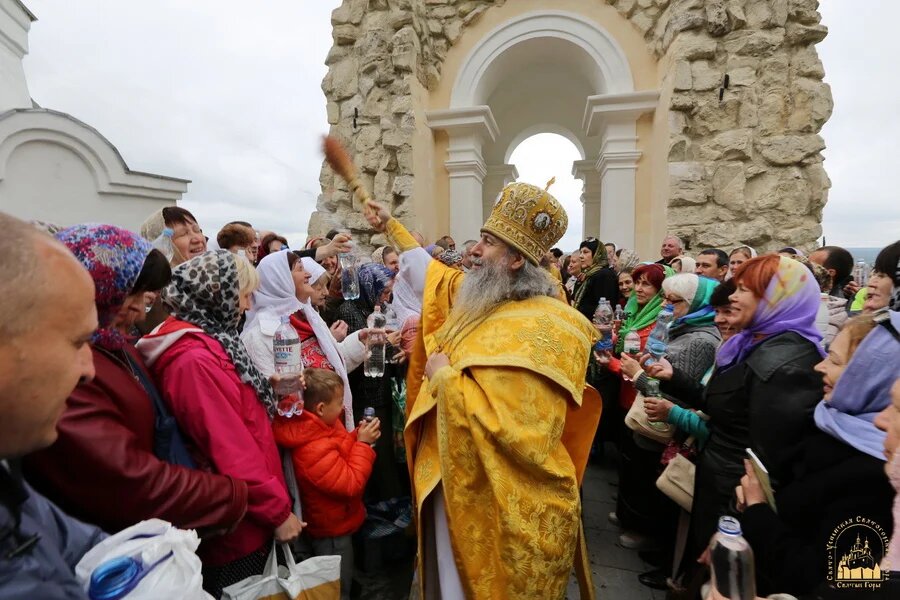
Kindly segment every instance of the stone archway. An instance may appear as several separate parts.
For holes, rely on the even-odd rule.
[[[378,198],[390,200],[398,217],[432,237],[457,229],[469,231],[481,217],[493,190],[515,175],[504,154],[513,140],[531,127],[559,127],[577,138],[585,156],[572,167],[585,181],[585,229],[652,257],[665,231],[681,234],[691,246],[726,246],[748,243],[766,250],[789,241],[795,245],[812,244],[822,230],[819,224],[829,185],[822,163],[823,140],[816,134],[830,115],[831,99],[814,46],[826,33],[813,0],[594,0],[557,0],[549,12],[542,0],[346,0],[332,15],[335,44],[327,59],[330,69],[323,83],[332,133],[348,141],[366,180]],[[568,57],[556,66],[572,76],[552,89],[571,112],[572,99],[560,95],[580,96],[580,120],[551,103],[527,124],[517,121],[496,91],[513,89],[529,77],[521,69],[555,57]],[[364,242],[370,240],[342,182],[324,166],[321,177],[323,193],[309,229],[315,233],[339,222],[359,231]],[[551,82],[551,68],[534,77]]]

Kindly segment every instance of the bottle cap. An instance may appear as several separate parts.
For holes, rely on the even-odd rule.
[[[729,516],[722,516],[719,520],[718,527],[719,531],[724,534],[734,536],[740,536],[742,533],[740,522],[736,518]]]

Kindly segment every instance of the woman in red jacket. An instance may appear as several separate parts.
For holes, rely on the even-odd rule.
[[[74,516],[113,533],[148,518],[162,518],[181,528],[225,531],[237,525],[247,508],[247,485],[241,480],[172,464],[171,447],[164,448],[154,430],[158,415],[153,406],[160,397],[140,357],[126,338],[128,330],[145,317],[145,294],[154,294],[168,282],[172,273],[164,255],[134,233],[109,225],[78,225],[62,231],[56,235],[86,268],[94,281],[99,326],[90,343],[96,374],[91,382],[80,384],[68,398],[66,409],[58,425],[59,439],[51,446],[25,458],[25,472],[32,485]]]
[[[270,384],[252,364],[239,337],[240,316],[250,306],[250,298],[258,283],[256,272],[245,258],[222,250],[206,253],[178,266],[173,272],[172,282],[163,292],[163,302],[173,315],[137,345],[157,379],[164,398],[182,429],[194,444],[194,459],[215,471],[246,481],[249,487],[248,514],[234,531],[199,549],[204,565],[204,588],[218,598],[223,588],[262,571],[274,536],[278,542],[290,541],[299,535],[302,524],[292,512],[279,457],[270,426],[270,418],[274,413],[274,395]]]

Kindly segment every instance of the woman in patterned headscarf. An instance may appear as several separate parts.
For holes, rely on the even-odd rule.
[[[58,439],[52,446],[28,456],[24,468],[32,484],[71,514],[110,531],[116,531],[151,517],[165,519],[184,529],[207,528],[227,530],[238,523],[246,509],[246,485],[228,477],[191,468],[190,457],[177,430],[165,428],[167,413],[144,363],[129,341],[129,330],[145,316],[147,303],[172,278],[167,258],[136,234],[111,225],[78,225],[58,232],[57,237],[74,255],[93,278],[99,326],[89,343],[96,372],[92,381],[80,383],[71,394],[57,427]],[[163,436],[170,436],[168,445],[160,442]]]
[[[292,511],[279,456],[270,425],[270,417],[275,411],[273,391],[269,382],[252,363],[239,337],[239,324],[259,281],[255,270],[244,257],[220,250],[195,257],[175,269],[172,282],[163,292],[163,300],[173,316],[138,344],[180,426],[194,442],[198,462],[221,473],[247,482],[249,489],[247,517],[231,532],[200,548],[204,566],[204,587],[217,598],[222,588],[262,571],[274,537],[283,543],[298,536],[302,525]]]
[[[583,275],[580,283],[576,283],[574,290],[573,306],[587,318],[591,319],[598,305],[601,298],[605,298],[614,306],[618,301],[618,283],[616,273],[610,268],[604,244],[595,238],[589,238],[581,243],[579,251]]]

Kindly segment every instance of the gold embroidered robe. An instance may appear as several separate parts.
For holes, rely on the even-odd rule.
[[[543,297],[505,304],[459,341],[445,343],[452,365],[437,372],[432,381],[421,381],[426,356],[436,351],[441,336],[454,326],[445,322],[464,274],[432,260],[427,272],[419,341],[410,364],[407,426],[405,436],[419,527],[419,582],[424,583],[423,508],[438,484],[442,484],[453,555],[467,599],[562,598],[578,551],[580,560],[579,579],[585,598],[592,594],[581,532],[578,489],[601,410],[599,396],[584,381],[594,329],[582,315],[559,300]],[[412,247],[404,229],[395,220],[388,224],[389,239],[402,250]]]

